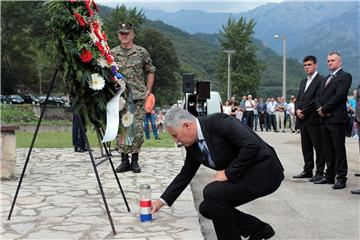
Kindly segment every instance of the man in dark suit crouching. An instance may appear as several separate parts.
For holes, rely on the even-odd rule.
[[[221,113],[208,116],[197,119],[184,109],[173,108],[167,113],[164,123],[168,131],[177,143],[185,145],[186,151],[186,158],[182,169],[158,200],[154,201],[152,205],[152,213],[156,212],[165,205],[171,206],[190,182],[199,168],[202,164],[217,171],[212,181],[204,188],[203,193],[204,201],[200,204],[199,211],[203,216],[212,220],[218,239],[241,239],[241,236],[254,240],[271,238],[275,233],[271,226],[255,217],[239,211],[236,207],[272,193],[278,189],[284,177],[283,168],[273,148],[266,143],[249,128],[235,118]]]

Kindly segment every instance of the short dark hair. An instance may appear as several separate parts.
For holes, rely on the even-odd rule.
[[[312,61],[313,63],[317,63],[317,60],[315,56],[310,55],[305,57],[304,56],[303,62]]]

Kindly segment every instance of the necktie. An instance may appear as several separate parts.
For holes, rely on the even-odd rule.
[[[325,87],[328,85],[334,76],[332,73],[327,80],[325,84]]]
[[[199,142],[198,140],[198,145],[202,153],[203,159],[206,163],[213,168],[215,168],[215,165],[210,156],[209,151],[205,144],[204,140],[200,140]]]

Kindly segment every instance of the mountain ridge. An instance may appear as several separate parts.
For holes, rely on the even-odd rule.
[[[360,78],[360,74],[358,68],[360,64],[360,52],[353,49],[360,49],[359,38],[359,10],[360,3],[356,2],[299,2],[285,1],[281,3],[269,3],[261,6],[249,11],[235,14],[231,13],[208,13],[197,10],[185,10],[169,13],[158,10],[152,10],[144,9],[145,14],[150,20],[158,19],[166,23],[193,34],[200,33],[217,33],[226,22],[229,16],[231,16],[237,19],[243,16],[248,19],[252,17],[256,22],[254,37],[262,41],[265,47],[269,47],[282,55],[282,42],[273,38],[275,34],[281,35],[286,33],[287,41],[287,48],[288,56],[297,59],[300,63],[305,55],[317,55],[319,66],[319,71],[325,75],[328,71],[326,63],[326,59],[327,53],[336,50],[342,54],[344,62],[344,69],[352,74],[354,78],[352,86],[354,87]]]

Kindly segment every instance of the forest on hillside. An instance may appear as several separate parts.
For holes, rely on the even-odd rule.
[[[15,2],[7,1],[1,3],[1,22],[2,26],[1,39],[1,94],[10,94],[18,91],[29,92],[39,96],[45,94],[57,64],[57,52],[54,44],[56,40],[49,26],[51,17],[43,7],[43,2],[36,1],[22,2]],[[217,34],[207,35],[192,35],[181,30],[170,26],[158,21],[151,21],[145,18],[137,37],[135,41],[148,49],[158,70],[155,86],[155,94],[159,96],[159,104],[171,105],[181,97],[182,81],[181,73],[192,72],[196,74],[196,79],[212,81],[212,89],[221,90],[216,76],[222,51],[219,43]],[[282,71],[282,57],[262,45],[260,41],[252,39],[257,49],[257,61],[261,67],[259,83],[256,87],[256,94],[262,96],[281,95]],[[293,94],[297,91],[298,83],[304,76],[301,64],[294,60],[288,59],[288,94]],[[109,43],[112,48],[118,44],[113,35],[116,30],[110,18],[115,10],[107,7],[100,6],[100,12],[104,20],[105,31],[109,31]],[[66,94],[63,84],[61,72],[57,77],[54,92],[60,95]],[[241,93],[233,93],[237,95]]]

